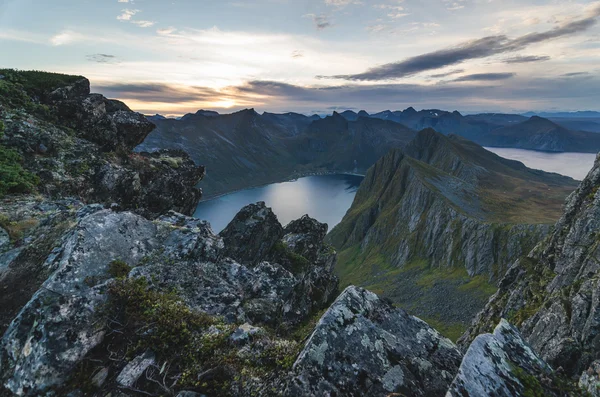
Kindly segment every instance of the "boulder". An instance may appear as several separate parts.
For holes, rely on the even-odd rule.
[[[320,320],[294,365],[294,379],[290,382],[286,394],[290,396],[311,395],[339,395],[350,396],[403,394],[414,396],[444,396],[458,369],[462,356],[454,344],[418,318],[411,316],[368,291],[355,287],[348,287],[336,300]]]
[[[553,371],[534,351],[527,343],[515,328],[503,319],[498,325],[492,334],[484,334],[477,337],[466,352],[457,375],[449,389],[447,396],[480,396],[491,395],[492,391],[494,396],[507,397],[526,395],[526,392],[534,392],[538,395],[552,396],[557,395],[550,389],[544,386],[550,382],[542,382],[543,379],[549,379]]]
[[[140,355],[136,357],[124,367],[117,377],[116,382],[120,385],[126,387],[132,387],[136,382],[142,375],[150,366],[155,364],[155,354],[149,350]]]
[[[283,229],[276,216],[270,208],[266,207],[265,202],[257,202],[259,203],[249,205],[243,208],[220,234],[225,242],[227,255],[243,264],[256,264],[268,254],[283,235]]]
[[[583,372],[579,380],[578,384],[581,389],[589,394],[590,397],[600,397],[600,361],[596,360],[591,365],[589,369]]]

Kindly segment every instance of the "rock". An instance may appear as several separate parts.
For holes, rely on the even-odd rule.
[[[543,392],[535,395],[553,396],[558,395],[539,380],[551,377],[553,371],[534,351],[525,341],[516,329],[503,319],[498,325],[492,334],[484,334],[477,337],[466,352],[457,375],[449,389],[447,396],[480,396],[491,395],[492,391],[494,396],[503,397],[508,397],[524,395],[535,387],[535,393]]]
[[[276,243],[280,240],[283,235],[283,228],[270,208],[266,207],[265,202],[259,202],[255,204],[251,204],[243,208],[220,234],[225,241],[227,255],[243,264],[255,264],[259,262],[261,258],[265,258]]]
[[[245,323],[237,328],[231,335],[230,339],[232,342],[241,344],[246,342],[251,339],[252,336],[260,334],[263,330],[259,327],[255,327],[247,323]]]
[[[151,222],[131,213],[114,213],[108,209],[84,217],[73,230],[69,232],[60,249],[48,256],[43,266],[55,270],[11,323],[0,342],[0,371],[2,384],[17,395],[39,395],[41,391],[64,382],[70,372],[85,355],[102,341],[105,333],[102,322],[94,322],[96,308],[105,301],[105,282],[111,277],[107,273],[109,263],[117,258],[133,265],[145,255],[161,246],[157,236],[157,227]]]
[[[148,350],[143,354],[135,358],[125,366],[118,376],[116,380],[119,385],[127,387],[132,387],[140,377],[144,373],[148,367],[155,364],[155,354],[151,351]]]
[[[282,240],[290,250],[297,254],[301,255],[305,258],[311,261],[317,261],[328,228],[327,224],[320,223],[307,215],[305,215],[299,219],[293,221],[285,227]]]
[[[0,252],[3,252],[7,250],[10,246],[10,237],[7,231],[4,229],[0,227]]]
[[[290,382],[286,394],[290,396],[309,395],[388,395],[395,393],[417,396],[443,396],[459,368],[461,355],[454,344],[422,321],[378,298],[375,294],[356,287],[348,287],[336,300],[320,320],[294,365],[295,378]]]
[[[98,388],[102,387],[108,377],[109,373],[109,368],[105,367],[103,367],[92,377],[91,381],[94,386]]]
[[[206,397],[205,395],[190,391],[182,391],[178,393],[176,397]]]
[[[600,361],[596,360],[592,364],[589,369],[582,373],[578,384],[581,389],[589,393],[591,397],[600,397]]]

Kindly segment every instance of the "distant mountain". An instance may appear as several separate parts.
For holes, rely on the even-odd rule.
[[[569,119],[578,118],[600,118],[600,112],[594,111],[576,111],[572,112],[527,112],[522,115],[528,117],[537,116],[547,118],[571,118]]]
[[[483,146],[519,148],[555,152],[580,152],[595,153],[600,151],[600,134],[590,132],[578,131],[571,131],[547,119],[536,116],[534,116],[529,119],[519,124],[508,126],[492,131],[487,134],[479,136],[476,141]]]
[[[434,324],[442,331],[457,336],[464,330],[494,291],[494,282],[502,277],[507,267],[513,260],[526,253],[549,232],[551,224],[559,218],[565,197],[576,188],[577,182],[567,177],[529,169],[519,162],[504,159],[463,138],[454,135],[445,136],[431,129],[421,131],[404,149],[393,149],[370,168],[356,195],[354,202],[341,223],[332,230],[327,239],[339,250],[337,270],[343,286],[351,284],[365,286]]]
[[[218,112],[214,111],[202,110],[198,110],[195,114],[189,113],[181,117],[180,120],[185,120],[196,117],[196,116],[211,117],[216,117],[220,115]]]
[[[600,117],[596,118],[549,118],[551,121],[568,129],[576,131],[587,131],[596,133],[600,133]]]
[[[154,150],[164,148],[185,149],[197,162],[206,165],[207,174],[202,183],[205,198],[253,186],[280,181],[311,173],[334,172],[364,172],[391,148],[404,146],[416,133],[401,124],[363,117],[350,122],[337,113],[324,119],[317,116],[310,117],[294,113],[279,114],[267,113],[260,115],[251,108],[228,115],[207,116],[200,112],[188,115],[180,120],[170,119],[158,119],[153,121],[157,127],[137,150]]]
[[[159,114],[157,114],[150,116],[146,116],[147,119],[151,121],[162,120],[166,119],[167,118]]]

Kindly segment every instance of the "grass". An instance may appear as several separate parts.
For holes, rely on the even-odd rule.
[[[32,70],[30,71],[25,71],[13,69],[0,69],[0,75],[4,76],[3,80],[23,88],[30,97],[42,98],[49,93],[57,89],[74,83],[84,77],[78,76]]]
[[[8,194],[23,193],[29,193],[35,191],[35,187],[39,182],[39,178],[22,167],[22,158],[19,153],[0,144],[0,198]],[[4,122],[0,119],[0,140],[3,136],[5,127]]]
[[[449,323],[443,321],[438,318],[428,317],[423,317],[422,320],[429,324],[429,325],[437,330],[441,334],[455,343],[465,331],[466,329],[465,325],[458,323]]]

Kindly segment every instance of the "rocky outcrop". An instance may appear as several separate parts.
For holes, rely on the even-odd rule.
[[[457,375],[448,391],[447,397],[460,396],[480,396],[491,395],[492,391],[494,396],[503,397],[508,397],[525,395],[529,392],[542,393],[537,395],[553,396],[562,395],[549,388],[553,371],[534,351],[523,339],[517,330],[505,320],[501,320],[492,334],[479,335],[470,346],[465,355]]]
[[[578,384],[581,389],[586,392],[592,397],[596,397],[600,396],[600,361],[596,360],[592,364],[587,370],[582,373]]]
[[[0,100],[0,120],[5,125],[4,134],[0,139],[0,144],[15,150],[22,156],[24,168],[39,177],[38,189],[40,193],[56,198],[63,197],[76,197],[88,203],[118,204],[121,208],[133,210],[148,217],[156,217],[172,209],[190,215],[201,198],[201,191],[194,186],[204,177],[204,168],[196,166],[187,154],[179,150],[136,154],[131,151],[155,128],[143,115],[132,111],[124,104],[90,92],[88,80],[70,78],[71,82],[46,90],[31,92],[16,82],[2,82],[10,86],[12,95],[20,94],[19,101],[11,101],[11,97]],[[14,72],[17,80],[27,81],[27,73]]]
[[[277,263],[261,261],[253,267],[247,267],[227,257],[227,247],[223,239],[214,234],[207,223],[172,212],[153,222],[129,212],[116,212],[97,206],[88,206],[80,209],[75,218],[76,223],[50,254],[37,265],[52,273],[12,321],[0,343],[0,371],[3,386],[17,395],[37,395],[54,388],[59,388],[69,379],[69,375],[82,360],[101,344],[111,329],[109,325],[112,317],[101,315],[109,290],[116,276],[113,264],[116,260],[127,271],[119,276],[145,280],[154,290],[175,292],[191,310],[222,318],[226,323],[243,324],[234,329],[246,330],[246,340],[262,333],[253,329],[252,324],[265,324],[291,328],[325,305],[336,291],[337,279],[331,273],[331,260],[309,263],[301,273],[293,274]],[[142,357],[121,368],[121,375],[115,381],[122,386],[131,387],[135,381],[152,363]],[[317,242],[323,233],[311,237],[309,229],[303,239]],[[272,342],[268,342],[269,349],[275,349]]]
[[[464,347],[478,334],[488,329],[497,318],[504,317],[511,319],[517,324],[528,343],[552,366],[562,366],[569,375],[579,375],[588,368],[592,361],[599,358],[598,336],[600,332],[598,292],[599,288],[598,235],[600,228],[600,196],[597,191],[600,186],[600,159],[597,159],[594,167],[580,186],[567,200],[564,215],[556,224],[554,232],[525,258],[514,263],[500,284],[500,288],[474,322],[472,327],[462,338],[461,343]]]
[[[290,396],[309,395],[340,395],[349,396],[403,394],[415,396],[429,396],[444,395],[458,368],[462,356],[451,341],[443,337],[424,322],[391,305],[370,292],[356,287],[348,287],[336,300],[320,320],[294,365],[295,378],[291,381],[286,394]]]

